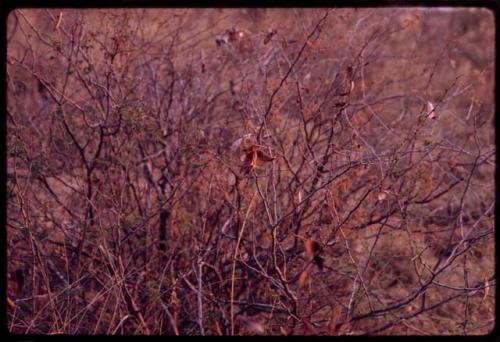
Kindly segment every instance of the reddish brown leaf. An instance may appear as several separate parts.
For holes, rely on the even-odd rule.
[[[319,254],[321,247],[319,243],[311,239],[307,239],[304,244],[305,252],[307,257],[311,259],[315,257]]]
[[[217,333],[219,336],[223,335],[223,333],[220,325],[218,321],[216,319],[215,324],[215,329]]]
[[[484,284],[484,294],[482,300],[483,302],[487,297],[489,292],[490,286],[488,279],[486,277]]]
[[[62,21],[63,13],[64,12],[60,11],[56,25],[54,29],[57,30],[58,30]]]
[[[298,282],[301,288],[302,287],[303,287],[307,281],[309,277],[309,275],[307,269],[301,273],[299,277]]]
[[[246,155],[244,163],[241,169],[241,172],[248,173],[255,169],[256,165],[257,158],[256,157],[256,153],[254,149],[251,150],[253,151],[248,152]]]
[[[298,203],[302,202],[302,191],[300,190],[296,193],[295,200],[296,204],[300,204]]]
[[[257,150],[257,155],[259,160],[264,161],[271,161],[275,159],[275,157],[271,157],[266,154],[263,152],[259,150]]]
[[[323,266],[324,260],[319,254],[321,251],[321,245],[317,242],[311,239],[305,240],[304,247],[306,255],[308,258],[313,260],[320,270],[322,270]]]
[[[17,307],[16,306],[12,299],[9,297],[7,297],[7,303],[9,307],[13,309]]]

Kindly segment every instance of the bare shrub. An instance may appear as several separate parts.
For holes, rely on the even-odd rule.
[[[151,334],[224,335],[245,334],[296,335],[390,334],[397,335],[456,334],[487,334],[494,327],[494,182],[495,154],[493,120],[494,30],[492,13],[477,9],[379,9],[201,9],[15,10],[8,16],[7,91],[7,215],[9,290],[8,331],[20,334]]]

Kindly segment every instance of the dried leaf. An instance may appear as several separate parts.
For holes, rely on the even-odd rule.
[[[224,200],[228,203],[232,203],[231,196],[229,193],[225,192],[223,196],[224,196]]]
[[[218,321],[216,319],[215,324],[215,329],[217,333],[219,336],[223,335],[222,330]]]
[[[230,151],[235,151],[241,146],[243,139],[243,137],[238,139],[233,142],[230,149],[232,150]]]
[[[454,69],[456,68],[456,61],[454,59],[450,59],[450,64],[453,70]]]
[[[302,192],[303,191],[299,190],[296,195],[296,202],[298,205],[301,201],[302,203]]]
[[[380,192],[377,197],[379,201],[383,201],[387,196],[385,192]]]
[[[257,150],[257,156],[259,160],[264,161],[271,161],[275,159],[275,157],[271,157],[266,154],[263,152],[259,150]]]
[[[280,330],[281,334],[286,335],[288,335],[288,331],[286,327],[280,326]]]
[[[427,103],[427,110],[428,114],[429,114],[434,111],[434,106],[429,100]]]
[[[321,251],[321,245],[317,242],[311,239],[307,239],[304,244],[304,247],[306,255],[309,259],[314,261],[314,262],[318,267],[321,271],[323,269],[324,259],[319,254]]]
[[[429,101],[427,103],[427,113],[429,118],[432,119],[436,119],[437,117],[435,112],[435,108],[433,104]]]
[[[303,287],[309,278],[308,270],[306,268],[300,275],[298,281],[300,287]]]
[[[256,168],[256,153],[248,153],[246,157],[243,165],[240,172],[249,173]]]
[[[257,167],[257,160],[264,161],[268,162],[274,160],[275,158],[268,155],[262,151],[257,149],[257,147],[254,143],[253,145],[242,148],[245,153],[244,163],[242,167],[242,172],[249,173]]]
[[[312,259],[318,255],[320,251],[321,247],[319,243],[311,239],[307,239],[304,244],[305,252],[307,257],[311,259]]]
[[[253,139],[252,140],[252,135],[253,134],[249,133],[244,135],[243,136],[236,140],[232,143],[231,148],[232,151],[236,151],[240,146],[244,151],[250,147],[251,147]]]
[[[7,297],[7,303],[10,308],[15,309],[16,307],[16,305],[10,297]]]
[[[484,286],[485,286],[484,289],[483,302],[486,299],[489,293],[490,286],[489,281],[488,279],[485,279]]]
[[[62,21],[63,13],[64,12],[60,11],[57,22],[54,29],[57,30],[58,30]]]

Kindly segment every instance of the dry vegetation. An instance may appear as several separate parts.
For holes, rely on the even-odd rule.
[[[18,334],[172,334],[365,335],[488,334],[494,327],[495,286],[494,261],[494,16],[485,9],[377,9],[240,9],[14,10],[8,17],[7,111],[8,330]]]

